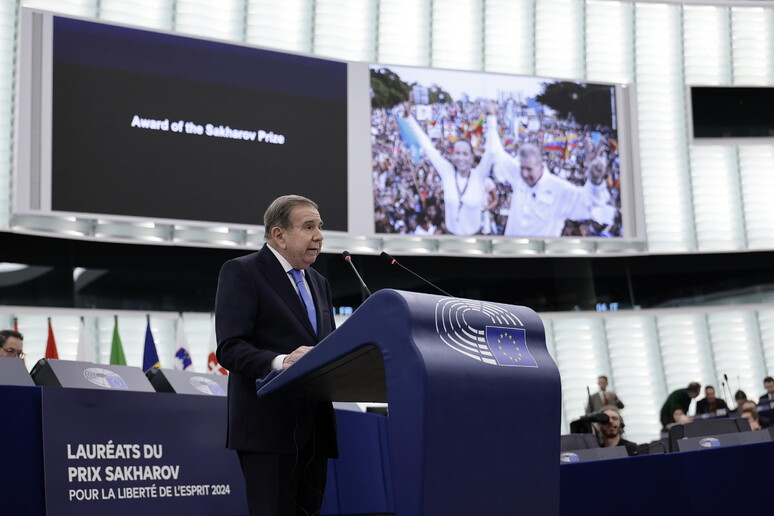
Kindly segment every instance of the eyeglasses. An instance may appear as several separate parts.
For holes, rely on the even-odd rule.
[[[25,358],[26,354],[23,352],[18,350],[2,347],[0,347],[0,350],[4,351],[5,353],[11,357]]]

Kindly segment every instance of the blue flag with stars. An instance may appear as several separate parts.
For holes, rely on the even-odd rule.
[[[523,329],[493,326],[486,326],[486,342],[499,366],[539,367],[529,351],[526,341],[526,331]]]

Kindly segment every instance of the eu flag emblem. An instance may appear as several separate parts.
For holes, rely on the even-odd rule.
[[[210,385],[209,384],[208,389],[211,395],[225,396],[226,394],[220,386],[220,385],[215,384],[214,385]]]
[[[526,334],[525,329],[491,326],[486,326],[486,342],[499,366],[539,367],[529,351],[526,342]]]
[[[128,389],[128,386],[124,380],[118,375],[113,376],[106,376],[105,379],[109,387],[111,388]]]

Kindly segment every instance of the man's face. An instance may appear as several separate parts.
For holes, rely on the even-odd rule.
[[[601,377],[599,378],[598,379],[598,385],[601,391],[605,391],[607,387],[608,383],[607,379],[605,377]]]
[[[609,438],[615,437],[620,435],[621,429],[621,419],[619,415],[616,411],[612,410],[605,410],[604,414],[608,415],[609,419],[609,423],[599,423],[599,428],[603,436]]]
[[[764,382],[764,386],[769,394],[770,394],[774,393],[774,382],[768,381],[766,382]]]
[[[18,358],[23,351],[23,341],[13,336],[9,336],[5,342],[0,350],[0,356],[14,358]]]
[[[521,171],[521,176],[528,186],[533,187],[541,177],[543,172],[542,163],[536,156],[529,155],[520,157]]]
[[[290,215],[291,229],[273,228],[272,235],[280,253],[295,268],[301,270],[308,268],[314,262],[321,251],[323,238],[322,229],[323,224],[318,211],[311,206],[301,205],[294,208]]]
[[[711,402],[712,402],[716,399],[715,395],[716,396],[714,388],[709,388],[705,390],[705,395],[707,400]]]
[[[452,155],[451,160],[458,172],[466,172],[471,170],[474,160],[474,156],[470,145],[467,141],[461,140],[456,142],[455,142]]]
[[[601,183],[605,173],[605,168],[600,164],[595,163],[591,168],[590,172],[591,172],[590,178],[594,184],[599,184]]]

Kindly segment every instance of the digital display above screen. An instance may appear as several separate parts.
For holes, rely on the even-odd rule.
[[[259,225],[266,206],[279,195],[294,193],[313,198],[325,211],[325,228],[347,232],[347,63],[338,62],[166,34],[54,17],[51,143],[51,209],[55,211]]]
[[[572,82],[541,78],[395,66],[371,65],[370,70],[371,98],[371,137],[375,232],[421,235],[501,235],[515,237],[624,237],[624,226],[622,213],[621,172],[615,86]]]

